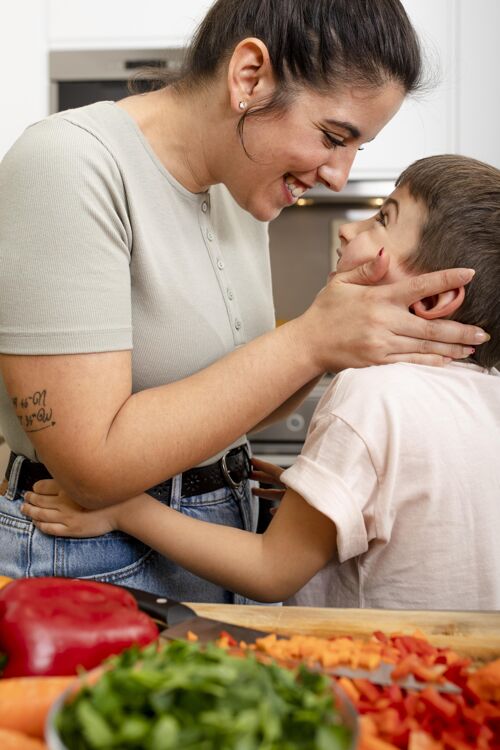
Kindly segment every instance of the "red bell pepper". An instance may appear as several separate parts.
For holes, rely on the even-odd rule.
[[[13,581],[0,591],[0,651],[6,653],[8,660],[2,676],[9,677],[44,675],[74,675],[80,667],[90,669],[100,664],[106,657],[120,652],[133,644],[144,645],[157,639],[159,629],[149,616],[139,611],[134,597],[128,592],[116,586],[87,580],[56,578],[26,578]]]

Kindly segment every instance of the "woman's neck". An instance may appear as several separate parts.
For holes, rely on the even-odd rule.
[[[217,163],[217,144],[222,142],[220,128],[213,128],[216,107],[209,108],[206,92],[199,93],[195,96],[188,94],[179,94],[172,88],[167,88],[141,95],[135,95],[119,101],[117,105],[124,109],[134,119],[157,156],[168,171],[190,192],[197,193],[206,191],[209,186],[219,181],[212,171],[211,164]]]

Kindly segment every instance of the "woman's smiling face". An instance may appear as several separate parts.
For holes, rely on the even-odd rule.
[[[427,213],[426,207],[411,196],[406,185],[397,188],[386,200],[377,214],[366,220],[342,225],[339,231],[341,245],[338,255],[337,272],[347,271],[376,257],[382,248],[390,257],[389,270],[382,283],[389,283],[409,275],[404,266],[404,262],[418,246]]]
[[[336,192],[341,190],[347,179],[357,151],[363,144],[373,139],[398,110],[404,98],[404,92],[399,84],[389,82],[378,88],[366,90],[354,87],[344,89],[329,95],[303,90],[284,113],[260,117],[249,116],[245,121],[243,137],[247,155],[239,142],[224,165],[222,179],[236,201],[259,220],[268,221],[278,216],[282,209],[295,203],[306,190],[319,182]]]

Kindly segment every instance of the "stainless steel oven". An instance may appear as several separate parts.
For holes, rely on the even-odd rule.
[[[329,375],[324,377],[320,383],[316,385],[300,406],[293,411],[287,418],[264,429],[250,434],[253,454],[257,457],[281,466],[285,468],[291,465],[300,451],[306,436],[310,420],[317,404],[333,377]]]
[[[103,50],[61,50],[49,52],[50,94],[50,109],[52,113],[93,103],[97,101],[121,99],[129,94],[128,81],[140,71],[150,71],[144,74],[145,78],[154,78],[154,68],[174,73],[179,69],[183,58],[183,50],[178,48],[168,49],[141,49],[125,50],[121,49]]]

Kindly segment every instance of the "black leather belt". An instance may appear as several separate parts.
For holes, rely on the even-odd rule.
[[[232,488],[238,488],[250,476],[251,466],[247,446],[244,445],[226,452],[218,461],[206,466],[190,469],[182,474],[182,482],[181,497],[189,497],[206,493],[228,486]],[[169,500],[173,481],[169,479],[147,490],[147,493],[159,500]]]
[[[225,453],[220,460],[209,465],[190,469],[182,474],[182,486],[181,493],[182,497],[188,497],[213,491],[226,486],[237,489],[249,477],[251,466],[247,446],[242,445]],[[43,464],[32,461],[26,458],[21,465],[17,485],[18,492],[32,490],[33,484],[42,479],[51,478],[51,474]],[[173,480],[169,479],[147,490],[148,494],[158,499],[169,500]],[[6,472],[6,479],[9,479],[17,454],[11,452]]]
[[[47,468],[41,463],[32,461],[27,458],[26,457],[22,464],[19,475],[17,485],[18,490],[21,491],[32,490],[33,484],[38,481],[44,479],[52,478],[52,477]],[[6,479],[9,480],[14,462],[18,455],[12,452],[11,452],[5,475]]]

